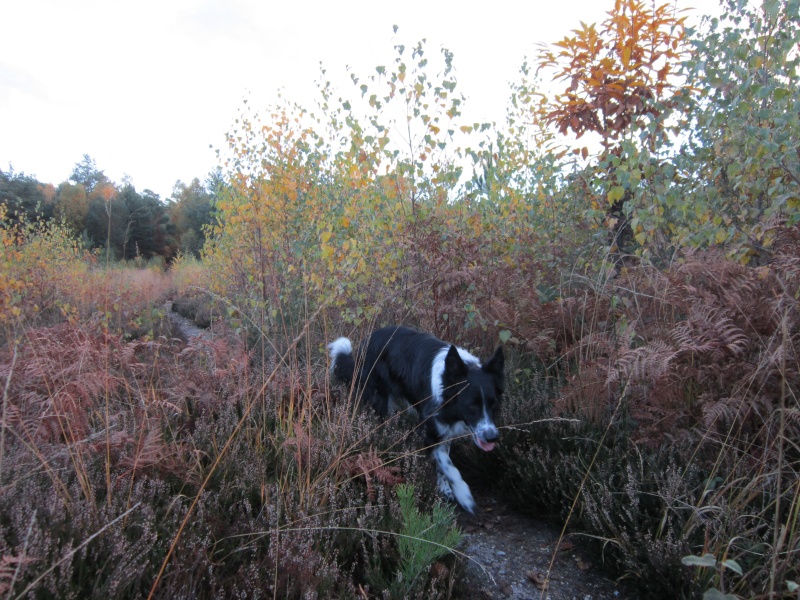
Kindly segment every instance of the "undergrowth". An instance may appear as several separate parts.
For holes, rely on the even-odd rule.
[[[523,66],[504,127],[464,122],[450,51],[431,56],[425,44],[396,45],[395,61],[363,77],[351,75],[361,100],[344,99],[323,79],[316,113],[285,102],[265,113],[246,106],[220,153],[225,169],[201,262],[179,256],[168,273],[161,264],[112,265],[109,253],[86,253],[63,224],[10,220],[0,205],[0,383],[4,387],[0,436],[0,592],[12,597],[449,597],[460,563],[439,554],[458,542],[450,511],[434,502],[433,475],[408,427],[378,421],[360,409],[352,392],[329,386],[324,345],[339,335],[361,340],[374,326],[407,323],[485,355],[501,340],[508,345],[509,367],[502,442],[483,460],[523,507],[552,516],[595,548],[603,564],[649,597],[796,598],[800,544],[800,409],[797,392],[800,375],[800,233],[797,223],[797,2],[766,2],[757,10],[742,2],[727,2],[728,15],[691,40],[697,51],[682,65],[686,86],[662,103],[637,76],[625,80],[632,94],[623,102],[604,90],[606,108],[576,100],[581,74],[570,75],[564,110],[602,110],[607,126],[603,154],[576,164],[554,146],[550,124],[560,111],[539,90],[534,68]],[[575,33],[633,66],[627,34],[671,23],[634,2],[615,2],[617,27]],[[167,302],[208,328],[187,340],[180,340]],[[620,88],[589,69],[583,82],[593,91]],[[624,107],[657,120],[632,123]],[[679,67],[657,61],[660,74]]]
[[[524,505],[568,520],[570,529],[586,536],[608,566],[653,598],[695,597],[710,589],[745,597],[762,597],[766,589],[786,598],[799,576],[796,559],[800,548],[796,517],[800,512],[800,410],[795,389],[800,373],[797,350],[799,325],[798,300],[797,228],[782,230],[781,243],[769,264],[747,268],[712,252],[691,254],[664,271],[647,266],[631,267],[614,280],[567,285],[551,329],[555,352],[539,353],[538,363],[517,373],[522,382],[505,406],[506,423],[544,422],[506,432],[501,447],[510,493]],[[742,570],[687,568],[685,558],[710,554],[720,563],[731,560]],[[520,342],[536,349],[541,328],[517,329]],[[577,422],[547,421],[555,418],[574,418]]]

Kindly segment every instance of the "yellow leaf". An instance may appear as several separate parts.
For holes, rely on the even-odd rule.
[[[320,239],[323,244],[327,244],[327,243],[330,239],[332,235],[332,231],[326,230],[321,234]]]
[[[613,186],[609,191],[607,197],[609,204],[613,204],[617,201],[623,198],[625,190],[622,186]]]

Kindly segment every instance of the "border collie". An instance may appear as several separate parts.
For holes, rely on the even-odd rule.
[[[504,389],[504,359],[502,347],[498,347],[491,359],[482,365],[479,359],[463,349],[442,341],[431,335],[401,326],[391,326],[374,331],[366,342],[362,343],[355,356],[350,340],[342,337],[329,344],[332,374],[343,383],[352,384],[353,380],[364,401],[370,404],[382,418],[386,418],[398,403],[404,400],[416,408],[426,429],[425,448],[430,448],[437,468],[439,489],[448,499],[457,501],[467,512],[474,514],[475,504],[470,489],[449,457],[451,440],[469,435],[478,447],[485,451],[492,451],[499,434],[493,418]]]

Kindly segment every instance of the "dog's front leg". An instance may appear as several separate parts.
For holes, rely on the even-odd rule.
[[[437,446],[433,451],[433,456],[436,463],[437,471],[437,477],[440,490],[448,499],[457,501],[462,508],[471,514],[475,514],[475,503],[469,487],[464,481],[459,471],[455,466],[449,456],[450,446],[450,442],[443,442]]]

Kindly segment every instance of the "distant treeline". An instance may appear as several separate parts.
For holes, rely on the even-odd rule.
[[[0,203],[7,206],[6,226],[39,220],[58,220],[73,230],[87,249],[109,248],[113,259],[120,260],[160,257],[170,260],[180,253],[198,256],[205,240],[204,226],[212,223],[215,199],[224,183],[219,169],[210,173],[203,183],[197,177],[187,184],[177,180],[170,197],[165,199],[148,189],[139,192],[128,179],[118,184],[109,179],[88,154],[76,164],[69,179],[56,186],[38,181],[35,177],[15,172],[13,168],[0,172]]]

